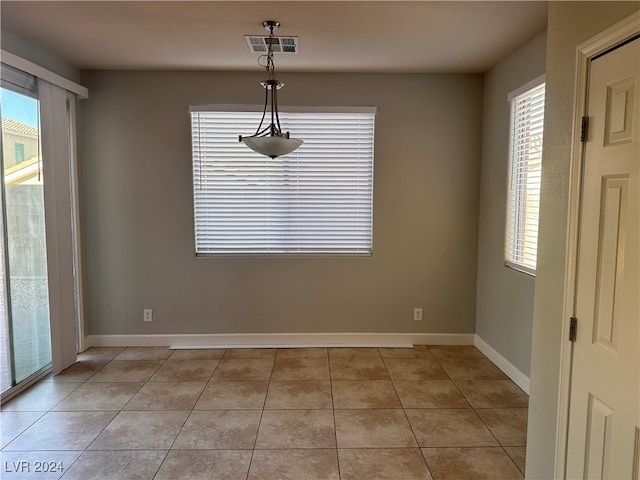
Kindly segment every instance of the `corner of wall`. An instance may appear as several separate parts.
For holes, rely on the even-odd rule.
[[[502,355],[476,334],[474,343],[477,348],[488,358],[528,395],[530,388],[530,380],[528,376],[521,371]]]
[[[483,343],[528,380],[530,365],[531,337],[533,317],[534,278],[504,267],[503,255],[508,169],[509,133],[509,121],[510,111],[507,97],[510,92],[545,73],[546,39],[546,29],[514,51],[485,74],[484,93],[484,104],[479,213],[477,282],[476,299],[476,333]]]

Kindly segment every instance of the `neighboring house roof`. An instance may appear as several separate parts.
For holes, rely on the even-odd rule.
[[[7,131],[37,137],[39,134],[39,130],[35,128],[17,121],[8,118],[2,117],[2,127],[3,131]]]

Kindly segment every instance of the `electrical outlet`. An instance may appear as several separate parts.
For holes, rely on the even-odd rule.
[[[146,322],[152,322],[152,315],[153,317],[152,309],[144,309],[143,312],[143,321]]]
[[[414,321],[422,321],[423,317],[423,309],[421,308],[414,308]]]

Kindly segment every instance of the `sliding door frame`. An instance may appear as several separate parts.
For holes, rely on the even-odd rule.
[[[46,164],[44,170],[45,224],[46,234],[52,364],[43,371],[39,371],[1,397],[3,402],[50,372],[58,373],[74,363],[77,358],[77,353],[85,348],[85,338],[82,296],[82,271],[80,247],[78,173],[76,142],[76,120],[75,116],[76,98],[88,98],[88,90],[82,86],[5,50],[1,50],[2,62],[37,77],[40,91],[42,156]]]
[[[6,324],[7,356],[11,386],[5,391],[1,392],[1,401],[4,402],[12,398],[52,371],[52,363],[49,359],[46,364],[18,381],[15,359],[16,355],[16,345],[14,340],[13,301],[11,292],[12,276],[10,261],[9,230],[7,224],[7,200],[6,185],[3,177],[0,187],[0,195],[2,203],[0,213],[2,224],[2,248],[3,259],[1,267],[3,271],[3,282],[1,295],[3,295],[5,306],[5,316],[3,320]],[[17,94],[27,94],[17,89],[7,88]],[[4,140],[4,135],[0,135],[0,148],[3,148]],[[4,173],[4,154],[0,163]],[[41,137],[39,133],[37,142],[41,142]],[[0,105],[0,117],[2,109]],[[47,273],[47,284],[48,282],[48,271]]]

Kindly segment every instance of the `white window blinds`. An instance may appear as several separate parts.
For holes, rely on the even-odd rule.
[[[0,66],[1,87],[34,98],[38,98],[38,90],[37,77],[2,63]]]
[[[543,83],[520,94],[510,96],[511,108],[510,163],[505,248],[505,264],[510,267],[534,275],[536,266],[540,196],[541,168],[543,137],[545,87]]]
[[[252,135],[260,120],[263,111],[232,111],[203,107],[191,107],[195,233],[196,255],[278,255],[328,254],[333,255],[370,255],[372,246],[372,220],[374,109],[362,109],[352,112],[279,112],[283,131],[290,131],[292,137],[304,139],[304,144],[291,154],[273,159],[257,154],[238,141],[238,135]]]

